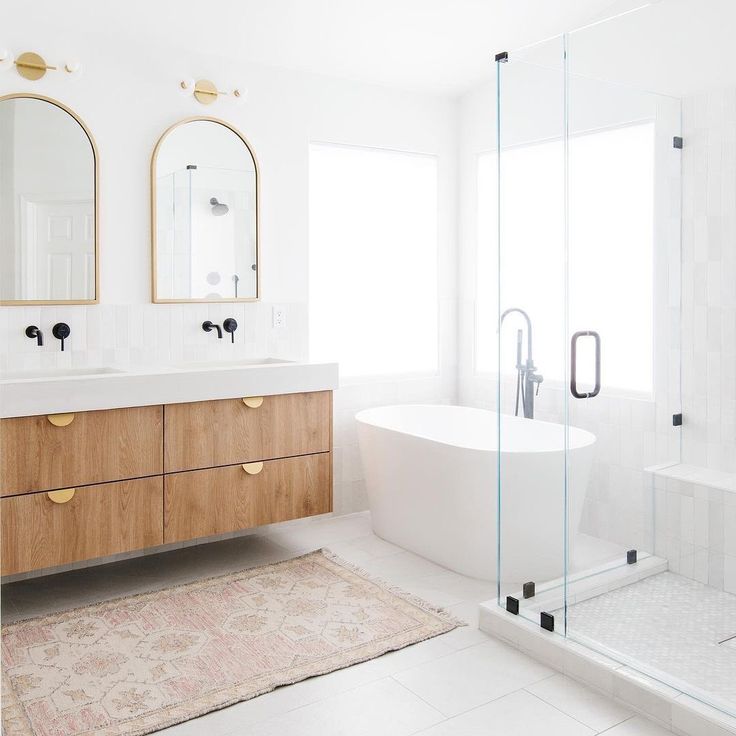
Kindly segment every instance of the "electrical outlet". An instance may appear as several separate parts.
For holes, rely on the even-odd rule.
[[[278,306],[274,306],[272,310],[272,324],[273,328],[279,328],[284,326],[286,320],[285,311],[283,307]]]

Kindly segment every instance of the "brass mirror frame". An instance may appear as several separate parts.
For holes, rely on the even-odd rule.
[[[151,197],[150,201],[151,215],[151,270],[152,302],[160,304],[185,303],[212,303],[255,302],[260,300],[261,294],[261,285],[260,275],[261,269],[260,246],[260,172],[257,158],[250,144],[238,129],[221,119],[209,116],[193,116],[182,120],[168,127],[161,136],[154,147],[151,160]],[[199,121],[212,122],[223,126],[235,134],[242,142],[248,151],[254,163],[255,175],[255,205],[256,295],[252,297],[245,297],[213,299],[209,298],[193,299],[165,299],[157,297],[157,264],[156,171],[157,156],[164,141],[172,131],[188,123]]]
[[[54,305],[85,305],[98,304],[100,300],[100,257],[99,224],[100,199],[99,184],[100,179],[99,172],[99,152],[94,138],[90,130],[81,118],[70,108],[56,99],[46,96],[30,93],[12,93],[0,96],[0,102],[11,99],[34,99],[46,102],[56,106],[74,118],[88,138],[92,149],[94,162],[94,228],[95,298],[90,300],[0,300],[0,306]]]

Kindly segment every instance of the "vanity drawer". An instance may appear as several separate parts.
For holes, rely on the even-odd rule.
[[[5,496],[21,493],[97,483],[157,474],[162,472],[162,448],[163,406],[153,406],[55,415],[0,419],[0,495]]]
[[[73,493],[62,491],[36,493],[3,498],[0,502],[2,539],[2,575],[45,568],[162,544],[163,513],[162,508],[163,478],[154,477],[76,488]]]
[[[234,399],[165,405],[165,472],[204,468],[329,451],[331,446],[332,395],[329,391],[259,397],[255,399]]]
[[[292,519],[326,513],[332,510],[332,495],[331,452],[319,454],[172,474],[165,476],[164,499],[164,542],[168,543],[224,533]]]

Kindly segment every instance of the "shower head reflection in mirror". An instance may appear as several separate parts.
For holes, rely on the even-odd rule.
[[[212,197],[210,200],[210,205],[212,205],[212,214],[215,216],[223,216],[229,212],[229,206],[223,203],[220,203],[216,197]]]
[[[196,118],[183,121],[166,131],[156,146],[152,161],[152,226],[153,302],[222,301],[250,301],[258,299],[258,171],[256,161],[248,144],[239,132],[226,123],[212,118]]]

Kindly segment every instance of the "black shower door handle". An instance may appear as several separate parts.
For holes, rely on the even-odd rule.
[[[570,390],[573,397],[580,399],[586,399],[595,397],[599,394],[601,387],[601,340],[600,336],[596,331],[588,330],[585,330],[574,333],[571,339],[571,365]],[[582,337],[593,337],[595,341],[595,385],[593,391],[589,392],[580,392],[577,388],[577,340]]]

